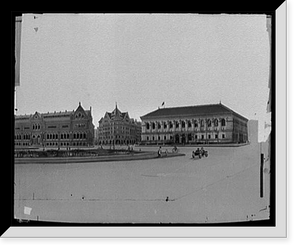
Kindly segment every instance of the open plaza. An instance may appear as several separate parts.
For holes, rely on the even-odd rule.
[[[204,158],[192,158],[192,152],[196,147],[179,147],[179,153],[183,154],[174,158],[157,158],[125,161],[109,161],[82,163],[58,163],[15,164],[15,180],[14,211],[16,219],[45,221],[89,223],[188,223],[211,223],[247,221],[269,219],[270,179],[268,159],[265,163],[263,175],[263,196],[260,196],[260,156],[261,148],[259,143],[248,144],[248,145],[232,147],[205,147],[209,154]],[[141,146],[134,150],[157,153],[157,147]],[[163,146],[162,151],[172,152],[172,147]]]

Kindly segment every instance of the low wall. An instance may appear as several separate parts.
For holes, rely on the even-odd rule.
[[[52,157],[42,158],[38,157],[34,158],[15,158],[15,164],[26,164],[43,163],[48,164],[52,163],[57,164],[76,163],[93,162],[100,162],[121,161],[143,160],[159,158],[158,157],[156,152],[147,152],[143,153],[130,155],[120,155],[104,156],[100,156],[78,157]],[[162,158],[173,157],[185,156],[185,154],[181,153],[170,153],[167,155],[163,155]]]

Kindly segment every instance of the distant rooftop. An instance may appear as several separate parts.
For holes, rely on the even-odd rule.
[[[15,115],[15,120],[24,120],[29,119],[37,115],[42,118],[51,118],[66,117],[70,117],[73,113],[74,115],[75,111],[70,111],[64,110],[66,111],[58,111],[43,113],[35,112],[34,114],[24,115]],[[79,107],[82,108],[87,115],[87,116],[91,116],[91,111],[89,110],[84,110],[81,105],[81,103],[79,103],[78,109]]]
[[[141,116],[141,119],[162,118],[165,117],[188,116],[201,116],[217,114],[221,113],[226,114],[234,114],[246,120],[248,120],[248,119],[237,113],[224,105],[220,103],[218,104],[212,104],[202,105],[190,106],[174,107],[164,108],[160,108],[143,116]]]

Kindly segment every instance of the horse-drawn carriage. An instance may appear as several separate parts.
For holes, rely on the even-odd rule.
[[[194,158],[198,156],[201,160],[202,157],[208,157],[208,151],[204,150],[203,147],[201,149],[197,148],[196,150],[192,152],[192,158]]]

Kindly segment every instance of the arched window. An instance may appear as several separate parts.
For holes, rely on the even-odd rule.
[[[149,123],[146,123],[146,128],[148,131],[150,127]]]
[[[218,119],[215,119],[214,122],[214,126],[217,127],[218,125]]]
[[[221,120],[221,126],[225,126],[226,124],[225,119],[223,117]]]
[[[209,118],[207,121],[207,126],[210,127],[211,127],[211,120]]]
[[[155,129],[155,123],[153,121],[152,125],[152,129]]]
[[[200,126],[203,127],[204,127],[204,120],[202,118],[200,121]]]

